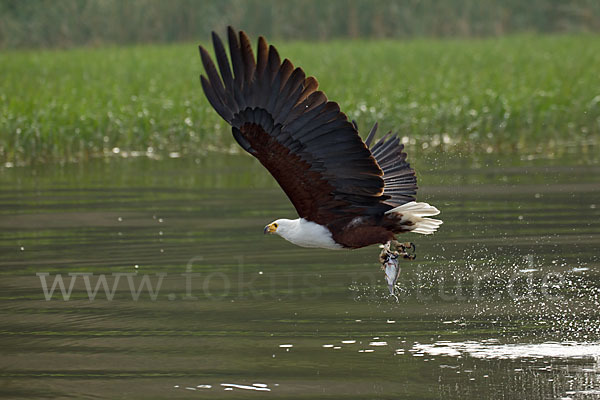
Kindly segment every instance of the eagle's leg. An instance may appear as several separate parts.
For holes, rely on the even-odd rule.
[[[404,259],[414,260],[416,257],[416,247],[413,242],[399,243],[398,241],[394,240],[393,239],[393,243],[395,246],[400,255],[402,255]],[[409,248],[412,251],[408,252]]]
[[[380,246],[382,249],[379,256],[379,260],[382,265],[383,265],[388,257],[388,256],[393,255],[393,251],[391,249],[391,241],[388,241],[388,242],[381,246]]]

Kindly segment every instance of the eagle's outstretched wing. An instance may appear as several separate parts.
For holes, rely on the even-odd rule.
[[[323,92],[317,90],[317,81],[311,77],[306,77],[301,68],[295,68],[287,58],[282,62],[275,48],[268,45],[262,36],[258,41],[257,59],[255,58],[247,35],[241,31],[237,33],[229,26],[228,33],[231,67],[224,46],[218,35],[213,32],[212,38],[218,67],[218,71],[208,52],[200,45],[200,54],[207,76],[201,76],[202,87],[211,105],[232,127],[234,137],[243,148],[258,159],[276,179],[295,207],[300,217],[324,225],[341,217],[380,213],[393,208],[384,201],[393,197],[384,193],[383,172],[360,137],[355,127],[339,109],[338,104],[327,100]]]

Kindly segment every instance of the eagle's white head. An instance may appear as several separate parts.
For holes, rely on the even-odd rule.
[[[283,237],[287,239],[286,235],[289,235],[298,225],[298,220],[278,219],[267,225],[264,229],[265,234],[269,233],[270,234],[276,234]]]
[[[283,219],[278,219],[264,227],[264,234],[277,234],[290,242],[299,246],[306,247],[314,247],[332,249],[339,249],[343,247],[335,242],[332,238],[331,232],[326,227],[304,219],[303,217],[295,220]]]

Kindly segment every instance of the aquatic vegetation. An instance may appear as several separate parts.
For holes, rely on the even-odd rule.
[[[442,40],[422,39],[406,41],[388,40],[278,43],[282,56],[291,58],[309,74],[318,76],[323,90],[365,131],[378,119],[382,128],[398,131],[412,151],[489,152],[559,153],[568,148],[597,144],[600,131],[600,77],[595,70],[600,63],[600,37],[591,35],[537,36],[522,35],[498,39],[472,40]],[[0,161],[2,165],[44,160],[75,160],[98,156],[128,155],[173,156],[204,153],[212,150],[229,151],[235,147],[228,128],[212,110],[202,94],[198,78],[202,69],[194,43],[163,46],[144,46],[42,51],[6,51],[0,60]]]

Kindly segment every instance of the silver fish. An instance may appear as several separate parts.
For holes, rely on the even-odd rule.
[[[400,273],[401,268],[399,266],[398,259],[398,255],[387,254],[383,265],[387,283],[391,295],[395,295],[394,291],[395,285]]]

